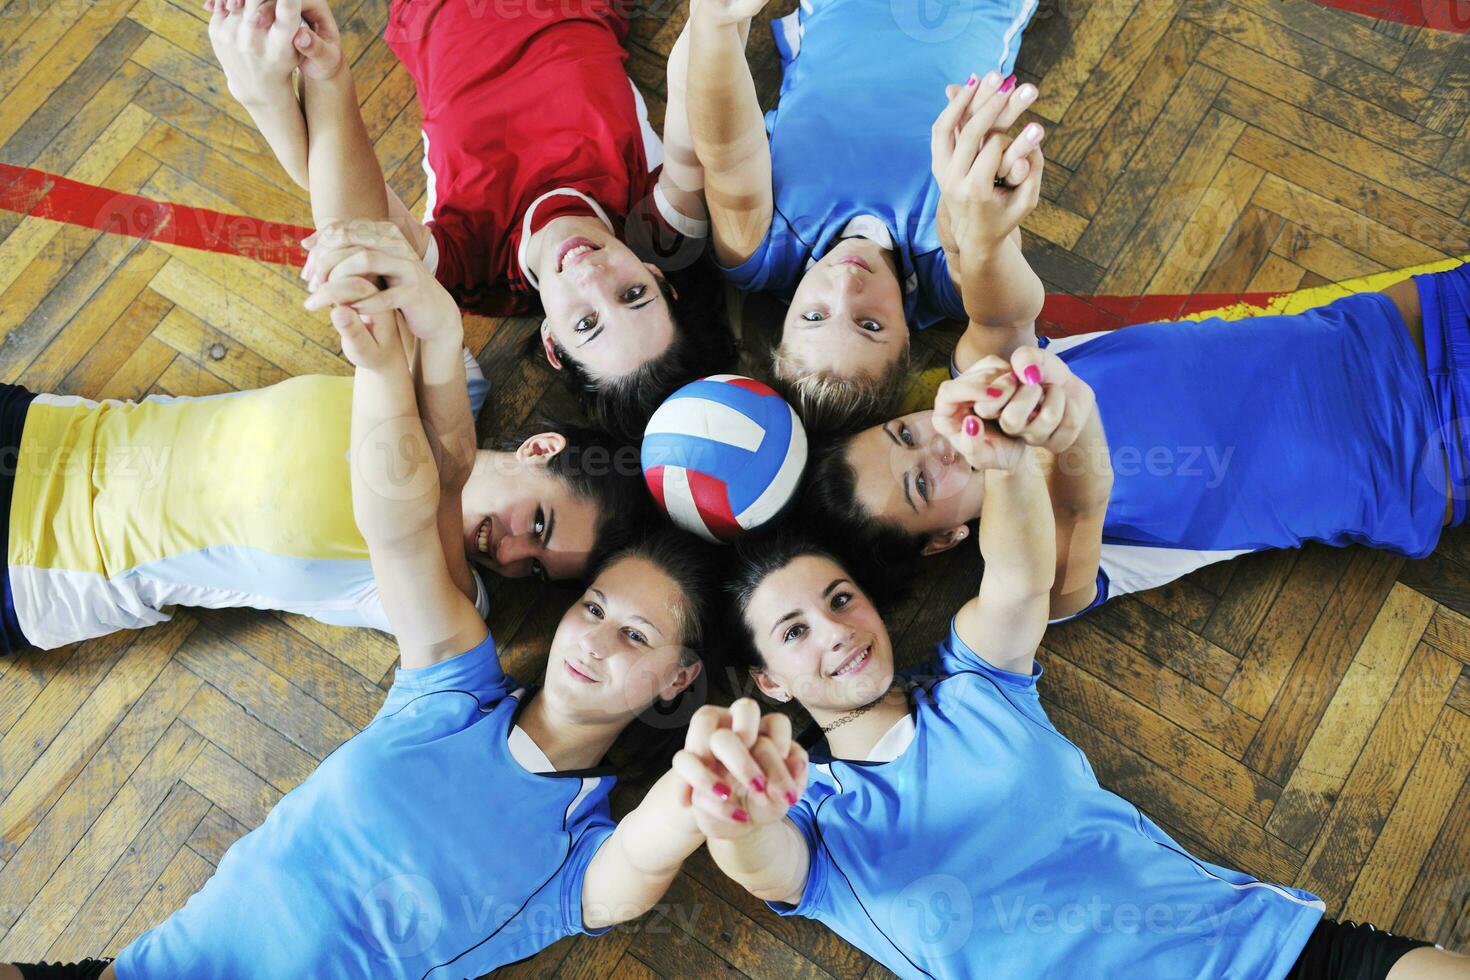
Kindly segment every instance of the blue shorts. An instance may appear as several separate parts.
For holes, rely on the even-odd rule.
[[[29,405],[35,396],[20,386],[0,384],[0,571],[4,571],[0,578],[0,655],[27,649],[31,646],[20,629],[13,602],[8,570],[8,556],[10,512],[21,438]]]
[[[1452,525],[1464,523],[1470,507],[1470,264],[1463,264],[1451,270],[1415,277],[1421,308],[1428,379],[1448,461],[1449,488],[1453,504]]]

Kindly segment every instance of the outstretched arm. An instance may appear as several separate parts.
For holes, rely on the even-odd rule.
[[[1040,126],[1030,123],[1014,141],[1005,134],[1035,97],[1035,87],[1026,84],[1013,91],[999,91],[999,74],[992,73],[970,84],[951,88],[949,102],[931,128],[932,169],[942,192],[936,225],[970,323],[956,348],[955,362],[962,371],[988,353],[1006,357],[1023,345],[1035,343],[1035,322],[1044,301],[1044,288],[1022,254],[1019,225],[1039,199],[1043,162],[1039,147],[1043,133]],[[1004,187],[997,183],[1004,174]]]
[[[1087,608],[1096,598],[1102,536],[1114,481],[1108,445],[1092,388],[1074,374],[1062,358],[1034,346],[1016,350],[1008,362],[991,356],[976,365],[969,374],[984,389],[975,409],[984,418],[998,420],[1007,433],[1044,452],[1043,459],[1050,459],[1048,481],[1056,527],[1056,568],[1048,615],[1053,620],[1071,616]],[[1027,372],[1034,372],[1035,384],[1021,383]]]
[[[452,657],[483,643],[488,630],[477,609],[451,576],[439,532],[440,494],[439,472],[420,418],[402,338],[400,317],[393,312],[373,316],[371,328],[349,307],[339,306],[332,309],[332,321],[341,336],[344,351],[357,368],[353,394],[351,467],[353,514],[367,544],[374,577],[405,668],[421,667]]]
[[[1049,599],[1055,576],[1055,531],[1051,504],[1037,451],[1009,433],[1025,425],[1031,406],[1019,399],[992,418],[982,418],[986,387],[971,374],[940,385],[933,418],[935,427],[974,468],[985,470],[985,491],[980,518],[979,543],[985,566],[978,594],[958,611],[954,624],[960,639],[998,669],[1028,674],[1048,621]],[[1040,387],[1036,374],[1022,374],[1032,397]]]
[[[754,83],[744,52],[750,19],[764,6],[764,0],[693,0],[688,24],[687,117],[693,146],[702,169],[716,259],[726,266],[738,265],[753,254],[769,231],[773,210],[772,171],[769,145]]]

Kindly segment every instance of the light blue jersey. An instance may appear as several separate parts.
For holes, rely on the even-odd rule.
[[[1087,978],[1258,980],[1285,977],[1324,912],[1321,900],[1298,889],[1271,884],[1194,858],[1130,802],[1100,787],[1086,756],[1051,725],[1037,695],[1038,665],[1030,677],[994,669],[951,632],[934,663],[903,675],[912,685],[912,739],[888,762],[831,760],[822,743],[811,754],[809,789],[790,814],[810,847],[810,869],[801,902],[794,907],[774,904],[775,911],[815,918],[905,978]]]
[[[1048,344],[1094,391],[1112,459],[1114,483],[1103,532],[1101,599],[1153,587],[1211,562],[1262,549],[1295,548],[1310,540],[1336,546],[1362,544],[1418,558],[1430,553],[1440,538],[1446,505],[1445,418],[1455,417],[1447,401],[1470,377],[1451,363],[1443,396],[1431,390],[1426,367],[1392,301],[1381,293],[1363,293],[1296,315],[1138,325]],[[1470,339],[1464,311],[1444,315],[1426,302],[1426,336]],[[1421,278],[1420,291],[1470,281],[1470,266]]]
[[[779,105],[765,115],[771,147],[774,206],[771,228],[751,258],[724,273],[742,290],[770,290],[789,295],[809,267],[841,239],[858,233],[892,249],[898,264],[909,324],[922,329],[942,320],[966,318],[934,225],[940,192],[931,175],[930,127],[946,103],[944,87],[993,70],[1011,74],[1024,28],[1038,0],[970,0],[932,4],[924,0],[804,0],[796,12],[772,24],[784,65]]]
[[[583,931],[581,887],[588,863],[613,829],[607,798],[614,780],[608,772],[532,773],[513,757],[509,741],[523,696],[500,668],[492,638],[477,648],[431,667],[399,671],[385,703],[369,726],[326,758],[302,784],[284,796],[261,825],[229,848],[211,879],[179,911],[124,949],[115,964],[120,980],[335,978],[472,978],[535,953],[566,935]]]

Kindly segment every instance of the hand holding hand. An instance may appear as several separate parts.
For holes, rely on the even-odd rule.
[[[777,712],[762,716],[754,699],[742,698],[727,709],[708,705],[700,709],[691,721],[685,748],[674,757],[673,769],[687,786],[687,804],[693,808],[696,823],[707,838],[731,840],[780,821],[800,796],[806,785],[807,753],[793,741],[789,718]]]
[[[449,342],[458,347],[463,341],[463,322],[453,298],[432,275],[397,226],[387,221],[356,221],[327,224],[302,242],[309,250],[308,260],[301,273],[312,292],[304,304],[308,310],[347,305],[372,323],[380,314],[393,310],[401,311],[408,329],[423,342]]]

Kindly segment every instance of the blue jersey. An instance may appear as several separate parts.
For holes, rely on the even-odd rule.
[[[1358,543],[1419,558],[1431,552],[1440,537],[1446,504],[1445,444],[1423,361],[1391,300],[1376,292],[1346,297],[1301,314],[1130,326],[1109,332],[1053,341],[1049,344],[1095,392],[1115,474],[1103,535],[1103,597],[1154,587],[1210,562],[1261,549],[1292,548],[1311,540],[1337,546]]]
[[[1049,723],[1036,689],[1039,665],[1030,677],[996,670],[951,632],[934,663],[904,675],[913,685],[913,738],[892,761],[871,763],[836,760],[814,749],[807,792],[790,813],[810,848],[810,868],[802,898],[796,907],[774,904],[775,911],[818,919],[901,977],[970,978],[978,977],[1035,978],[1125,977],[1154,980],[1285,977],[1323,913],[1323,902],[1304,891],[1267,883],[1195,858],[1127,800],[1101,788],[1084,754]]]
[[[779,105],[765,115],[771,150],[774,204],[771,227],[755,253],[725,274],[741,289],[791,293],[808,268],[840,240],[854,219],[875,219],[883,227],[898,264],[909,324],[922,328],[944,319],[966,318],[934,225],[940,192],[931,175],[930,127],[946,103],[944,87],[992,69],[1011,73],[1022,34],[1038,0],[970,0],[934,5],[935,18],[925,3],[895,3],[888,0],[804,0],[797,11],[773,24],[784,65]]]
[[[533,774],[512,757],[508,740],[522,698],[498,664],[494,642],[489,637],[478,648],[430,667],[399,671],[386,701],[370,725],[331,754],[301,785],[284,796],[261,825],[229,848],[211,879],[175,914],[124,949],[115,964],[120,980],[179,978],[446,978],[474,977],[533,954],[568,934],[584,931],[581,908],[582,883],[589,861],[613,829],[607,798],[614,779],[605,772]]]

